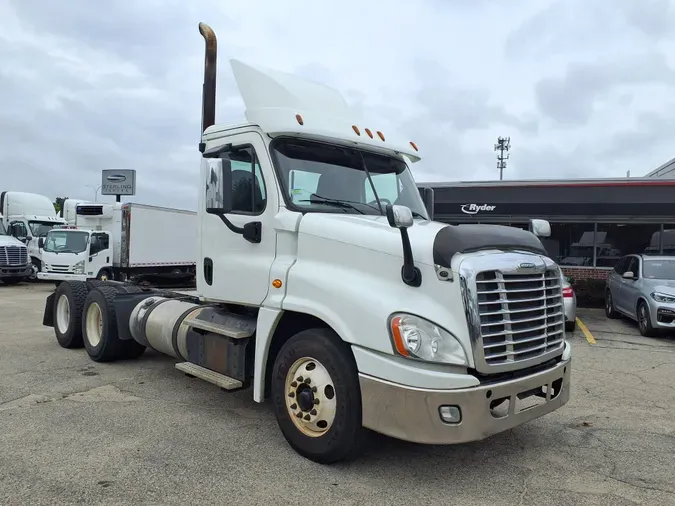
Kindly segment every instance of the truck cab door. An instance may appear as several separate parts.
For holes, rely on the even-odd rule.
[[[107,268],[110,266],[112,258],[112,252],[110,248],[111,243],[109,234],[106,232],[96,232],[91,234],[87,261],[85,267],[85,272],[88,277],[97,277],[101,269]]]
[[[274,227],[274,220],[279,208],[276,180],[263,138],[257,131],[231,135],[218,141],[232,146],[217,156],[231,169],[231,184],[227,189],[210,167],[207,158],[202,160],[201,179],[203,186],[200,191],[200,242],[201,254],[197,269],[198,290],[207,299],[257,306],[261,305],[268,294],[270,270],[276,254],[276,233]],[[206,202],[218,201],[220,192],[231,190],[232,210],[226,214],[218,215],[206,213]],[[259,227],[259,234],[256,238],[231,230],[230,225],[239,229]],[[218,147],[217,142],[206,148]]]

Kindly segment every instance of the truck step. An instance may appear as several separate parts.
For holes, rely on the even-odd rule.
[[[175,364],[175,368],[183,372],[187,375],[196,377],[226,390],[234,390],[242,387],[243,385],[241,381],[205,368],[190,362],[184,362]]]
[[[184,323],[193,328],[215,333],[229,337],[233,339],[242,339],[251,337],[253,335],[255,326],[251,325],[254,329],[238,328],[233,325],[226,325],[193,318],[185,318]]]

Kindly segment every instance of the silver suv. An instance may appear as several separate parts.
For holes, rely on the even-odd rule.
[[[608,318],[616,318],[620,313],[638,322],[640,333],[644,336],[655,336],[659,330],[668,330],[675,331],[675,256],[654,256],[633,254],[622,257],[607,278],[605,294],[605,311]]]

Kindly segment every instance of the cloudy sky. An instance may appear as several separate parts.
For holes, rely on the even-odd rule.
[[[196,203],[203,41],[196,28],[199,21],[209,22],[219,37],[218,122],[242,121],[244,111],[226,61],[230,58],[298,74],[335,87],[385,131],[388,127],[408,133],[426,156],[413,170],[418,181],[498,179],[493,147],[498,135],[512,137],[511,158],[504,178],[622,177],[628,171],[639,177],[675,155],[675,3],[667,0],[410,0],[394,10],[391,0],[323,2],[299,0],[180,0],[67,0],[0,0],[0,189],[38,192],[53,197],[93,198],[92,186],[99,186],[101,168],[136,168],[138,191],[133,201],[195,209]]]

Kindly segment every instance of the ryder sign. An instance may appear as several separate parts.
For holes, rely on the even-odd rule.
[[[477,214],[480,212],[490,212],[494,211],[496,206],[492,205],[484,204],[465,204],[460,207],[463,213],[472,215]]]

